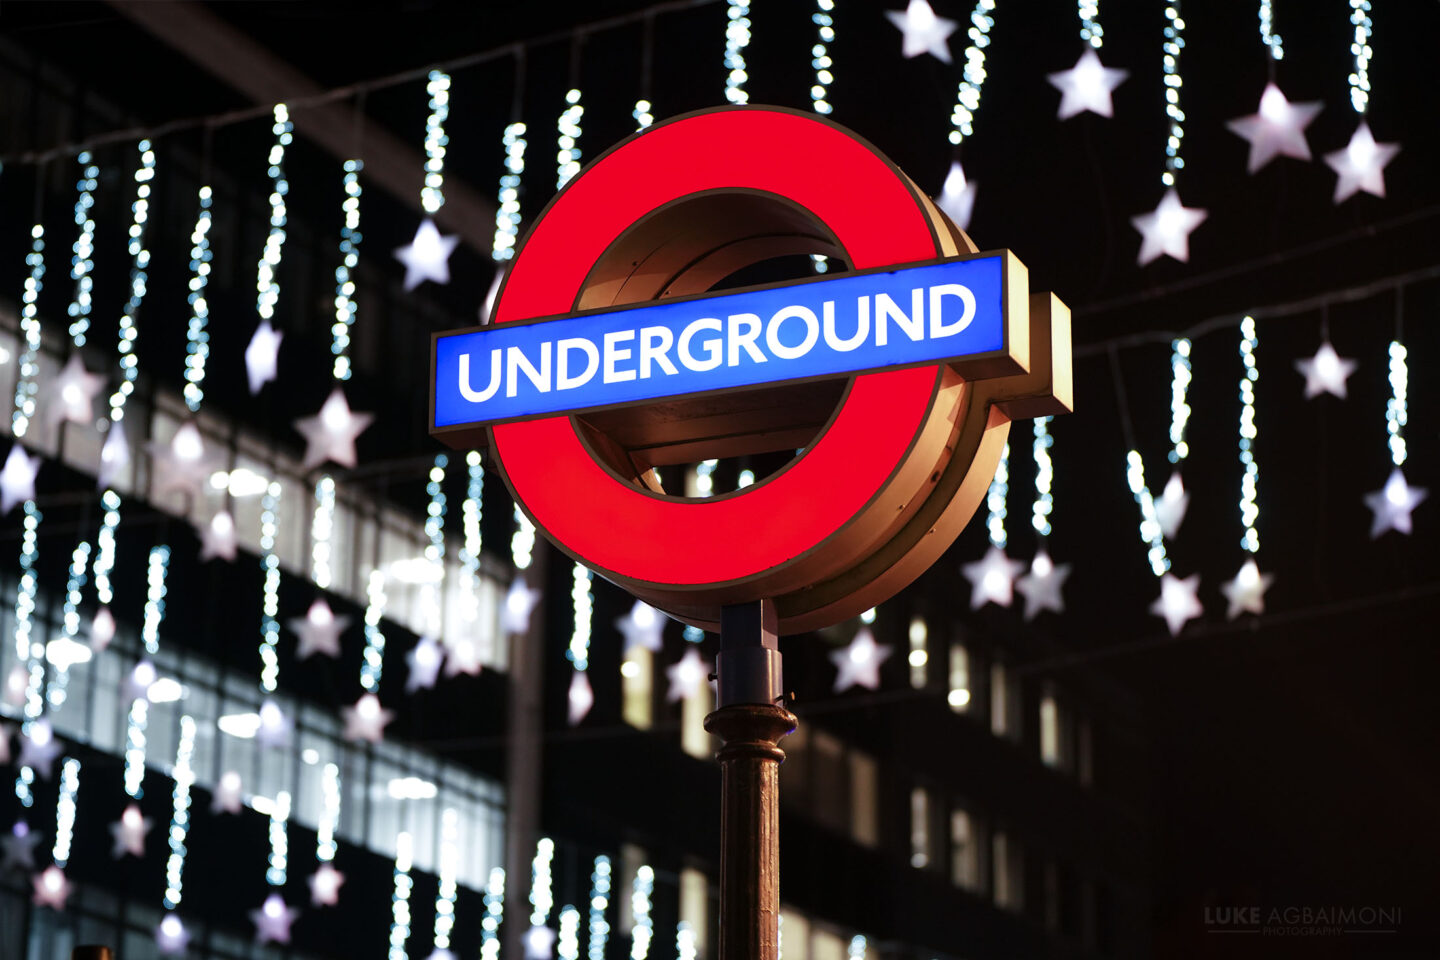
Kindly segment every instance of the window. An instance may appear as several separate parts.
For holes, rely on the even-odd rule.
[[[878,766],[874,758],[858,750],[852,750],[849,755],[850,777],[850,832],[854,840],[861,845],[874,848],[878,843]]]
[[[837,738],[817,728],[812,732],[810,740],[810,808],[815,819],[838,832],[848,832],[851,826],[849,808],[850,799],[848,786],[849,770],[846,761],[844,744]]]
[[[810,937],[810,927],[808,919],[803,915],[789,908],[782,907],[779,919],[779,927],[780,957],[784,960],[811,960]]]
[[[975,892],[981,891],[979,848],[976,826],[967,810],[957,808],[952,811],[950,828],[951,846],[951,879],[956,886]]]
[[[1052,690],[1047,689],[1042,697],[1039,708],[1040,734],[1040,753],[1042,763],[1051,768],[1062,766],[1061,747],[1061,725],[1060,710]]]
[[[709,910],[708,887],[706,877],[701,871],[688,867],[681,870],[679,888],[679,921],[688,924],[694,935],[697,957],[702,960],[707,956],[708,916]]]
[[[1093,737],[1092,728],[1088,720],[1081,719],[1078,724],[1077,737],[1077,755],[1076,759],[1077,777],[1082,786],[1092,786],[1094,778]]]
[[[1019,844],[1015,842],[1003,831],[996,831],[992,843],[992,862],[993,874],[992,885],[994,901],[998,907],[1019,912],[1023,907],[1024,867]]]
[[[922,689],[926,686],[927,680],[928,652],[928,627],[922,618],[917,617],[912,619],[909,629],[910,650],[909,655],[910,681],[913,688]]]
[[[712,759],[718,748],[713,738],[704,728],[704,719],[714,708],[715,693],[711,683],[707,681],[700,684],[696,691],[682,700],[682,749],[689,755],[703,759]]]
[[[930,793],[922,787],[915,787],[911,793],[911,866],[922,869],[928,867],[932,860],[932,843],[930,822],[931,810]]]
[[[654,654],[648,649],[636,643],[627,651],[621,665],[622,717],[625,722],[639,729],[650,729],[653,724],[653,686]]]
[[[1015,737],[1018,733],[1013,722],[1014,710],[1012,699],[1011,681],[1008,672],[1003,663],[997,661],[991,664],[990,673],[990,688],[989,693],[991,730],[997,737]]]
[[[968,650],[964,645],[957,642],[951,644],[949,654],[949,669],[947,701],[953,712],[967,712],[971,701],[970,672]]]

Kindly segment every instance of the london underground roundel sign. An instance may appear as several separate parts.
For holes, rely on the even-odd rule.
[[[935,561],[972,516],[991,480],[1012,419],[1066,412],[1070,406],[1069,311],[1050,294],[1029,294],[1026,270],[1008,251],[981,253],[892,162],[850,131],[811,115],[766,106],[705,111],[655,125],[616,146],[589,165],[550,203],[519,249],[486,327],[436,334],[432,350],[431,433],[455,447],[488,445],[519,505],[558,546],[602,575],[682,620],[716,630],[722,606],[773,599],[783,633],[812,629],[850,617],[890,597]],[[701,499],[670,495],[661,488],[653,467],[781,449],[800,450],[784,470],[734,493]],[[801,281],[711,292],[716,283],[757,262],[792,254],[823,254],[850,268]]]

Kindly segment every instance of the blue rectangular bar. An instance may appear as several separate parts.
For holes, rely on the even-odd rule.
[[[1006,256],[1003,252],[885,271],[850,274],[540,320],[437,335],[434,345],[433,428],[498,423],[705,393],[840,376],[881,369],[998,356],[1006,350]]]

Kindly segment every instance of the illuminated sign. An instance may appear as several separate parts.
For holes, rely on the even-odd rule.
[[[536,322],[504,324],[480,330],[439,335],[435,341],[435,426],[501,422],[714,391],[848,375],[874,369],[945,363],[960,369],[1005,355],[1005,253],[892,270],[873,271],[709,296],[691,297]]]
[[[678,619],[715,631],[723,606],[773,600],[782,634],[814,629],[855,615],[890,597],[939,559],[982,501],[1014,419],[1069,411],[1069,312],[1051,293],[1030,293],[1026,268],[1008,252],[981,254],[921,190],[871,145],[827,119],[773,107],[719,108],[653,125],[594,160],[553,199],[521,245],[497,294],[490,327],[436,335],[432,354],[431,433],[456,448],[485,446],[519,506],[555,544],[596,572]],[[784,468],[744,489],[708,498],[679,497],[663,489],[655,467],[780,450],[798,451]],[[835,275],[739,291],[711,292],[723,280],[761,261],[808,254],[829,256]]]

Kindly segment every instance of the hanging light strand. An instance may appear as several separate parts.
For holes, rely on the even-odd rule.
[[[462,520],[463,538],[461,552],[461,562],[464,584],[462,599],[464,606],[463,620],[467,624],[473,624],[479,617],[479,606],[480,562],[483,544],[482,534],[484,470],[482,455],[473,449],[466,454],[467,474],[467,485],[466,498],[462,505]]]
[[[67,757],[63,761],[56,807],[56,832],[52,855],[55,866],[62,870],[67,866],[72,850],[72,844],[76,817],[77,799],[81,761],[75,758]]]
[[[988,490],[986,500],[988,514],[986,525],[990,540],[994,547],[1004,549],[1007,544],[1007,534],[1005,528],[1007,513],[1006,501],[1008,495],[1009,475],[1008,471],[1010,448],[1007,441],[1003,449],[993,478]]]
[[[1078,0],[1078,15],[1081,22],[1080,36],[1082,40],[1094,49],[1100,49],[1103,45],[1103,30],[1098,21],[1098,0]]]
[[[186,842],[190,825],[191,789],[195,779],[192,763],[197,735],[197,724],[188,714],[180,719],[180,734],[175,765],[173,771],[174,787],[172,797],[172,816],[168,835],[169,853],[166,870],[166,888],[163,901],[166,910],[174,910],[180,905],[183,893],[183,870],[187,852]]]
[[[360,682],[363,690],[378,695],[383,670],[383,661],[386,642],[382,624],[387,598],[384,590],[385,578],[383,571],[377,569],[370,572],[367,587],[367,605],[364,615],[364,630],[365,644],[362,656]]]
[[[393,870],[394,886],[392,897],[392,919],[390,929],[388,959],[393,960],[407,960],[408,954],[406,947],[411,931],[411,915],[409,900],[414,886],[410,874],[413,864],[413,837],[407,832],[401,832],[396,839],[396,853]]]
[[[653,913],[654,871],[649,865],[641,865],[637,870],[632,889],[632,913],[634,922],[631,933],[632,943],[630,956],[632,960],[647,960],[653,936]]]
[[[262,321],[272,321],[279,298],[280,287],[276,273],[282,258],[286,238],[288,181],[284,171],[285,148],[293,141],[293,127],[286,104],[275,104],[272,131],[276,138],[269,155],[268,173],[271,179],[272,189],[269,199],[270,211],[269,230],[262,255],[257,265],[257,311]]]
[[[559,927],[556,954],[560,960],[579,960],[579,931],[580,915],[578,910],[572,905],[566,905],[561,910],[559,916]]]
[[[529,519],[517,505],[514,510],[514,516],[516,527],[511,539],[512,563],[517,570],[525,570],[531,565],[535,543],[535,528]]]
[[[1171,463],[1178,463],[1188,457],[1189,447],[1185,437],[1191,412],[1188,402],[1188,389],[1194,377],[1190,358],[1192,344],[1188,338],[1178,338],[1172,341],[1172,381],[1171,398],[1172,418],[1169,435],[1172,446],[1168,456]]]
[[[344,219],[339,242],[340,262],[336,268],[335,321],[332,327],[333,378],[338,381],[348,381],[353,373],[348,351],[351,343],[350,331],[353,326],[357,307],[354,298],[356,287],[352,276],[358,265],[358,253],[362,238],[360,227],[360,203],[363,191],[359,175],[363,168],[363,160],[353,159],[345,161],[343,181],[345,196],[342,206]]]
[[[557,122],[557,190],[563,188],[569,180],[579,172],[581,154],[578,143],[581,136],[584,107],[581,101],[581,91],[577,88],[571,88],[566,94],[567,107],[562,111]]]
[[[31,249],[26,258],[30,271],[23,288],[20,326],[24,344],[17,363],[18,376],[16,382],[12,420],[12,434],[17,440],[24,437],[35,411],[35,399],[37,391],[38,358],[41,341],[41,325],[38,315],[38,297],[42,290],[46,267],[44,255],[44,227],[37,223],[31,230]]]
[[[593,615],[592,575],[590,570],[580,563],[575,563],[572,572],[572,604],[574,625],[566,656],[577,671],[585,671],[588,667],[588,652],[591,640]]]
[[[1257,431],[1255,420],[1255,386],[1259,376],[1256,358],[1258,339],[1254,317],[1247,316],[1242,319],[1240,348],[1243,370],[1239,385],[1241,408],[1239,427],[1239,458],[1244,469],[1239,506],[1244,533],[1241,540],[1242,548],[1253,555],[1259,551],[1259,539],[1256,527],[1259,511],[1256,500],[1258,491],[1258,466],[1254,454]]]
[[[133,392],[138,374],[138,358],[134,349],[138,338],[138,315],[148,288],[148,271],[150,255],[145,243],[156,158],[149,139],[139,141],[140,163],[134,174],[136,193],[132,206],[132,221],[129,231],[128,252],[132,258],[129,295],[120,321],[119,340],[120,363],[122,378],[109,402],[112,422],[122,421],[126,401]]]
[[[744,87],[748,79],[744,52],[751,40],[751,22],[749,18],[750,9],[748,0],[727,0],[727,17],[724,65],[727,71],[725,86],[725,96],[727,101],[734,104],[748,104],[749,97]]]
[[[992,43],[989,35],[994,23],[991,13],[995,7],[995,0],[978,0],[970,18],[970,26],[967,31],[970,42],[965,51],[965,63],[957,93],[957,100],[951,116],[952,129],[949,134],[949,143],[959,146],[965,138],[973,135],[973,123],[979,106],[984,83],[987,77],[985,49]]]
[[[278,618],[278,596],[281,576],[278,556],[275,549],[278,529],[277,513],[282,490],[278,481],[270,481],[261,501],[261,527],[260,546],[262,553],[261,565],[264,576],[262,606],[261,639],[259,650],[262,667],[260,681],[262,691],[267,694],[274,694],[278,687],[279,664],[277,651],[280,633]]]
[[[145,657],[132,671],[131,682],[134,690],[127,718],[123,774],[125,792],[134,799],[142,799],[147,745],[148,714],[150,703],[147,695],[149,685],[156,679],[153,665],[148,658],[155,656],[159,648],[159,627],[164,618],[167,573],[170,554],[168,547],[160,546],[151,549],[147,566],[147,596],[143,611],[141,636]]]
[[[532,926],[544,926],[548,921],[553,904],[552,881],[552,866],[555,848],[553,840],[547,837],[541,837],[537,843],[536,852],[532,860],[532,880],[529,900],[532,906],[532,910],[530,919]]]
[[[612,865],[609,857],[603,855],[595,857],[592,874],[589,907],[587,952],[588,960],[605,960],[610,929],[610,925],[606,919],[612,883]]]
[[[70,319],[69,334],[73,345],[78,349],[85,345],[90,326],[93,300],[93,267],[95,223],[91,214],[99,169],[92,161],[92,154],[85,150],[76,157],[83,168],[76,185],[77,197],[74,207],[74,221],[79,233],[72,247],[71,279],[75,282],[73,297],[68,309]]]
[[[460,854],[458,835],[458,815],[455,809],[449,807],[443,811],[441,821],[441,842],[433,944],[436,952],[449,950],[450,936],[455,923],[455,910],[458,893],[458,873]]]
[[[312,521],[312,557],[311,578],[317,587],[328,590],[332,582],[332,542],[336,504],[336,487],[334,479],[328,475],[322,475],[316,483],[315,492],[315,505]]]
[[[1054,472],[1050,451],[1055,440],[1048,429],[1053,417],[1036,417],[1033,422],[1033,438],[1032,451],[1036,469],[1035,482],[1035,498],[1032,508],[1032,525],[1038,535],[1044,539],[1052,533],[1051,516],[1053,509],[1052,489]]]
[[[97,554],[93,567],[93,574],[97,598],[102,605],[107,605],[113,601],[113,591],[110,579],[116,560],[116,544],[115,533],[120,521],[121,498],[115,490],[108,490],[101,496],[101,503],[105,512],[102,518],[102,523],[97,539]]]
[[[271,886],[279,888],[285,886],[288,870],[288,822],[291,812],[291,794],[286,791],[279,791],[274,799],[269,821],[269,834],[270,848],[266,881]]]
[[[1259,9],[1259,27],[1262,40],[1269,52],[1270,57],[1275,61],[1283,60],[1283,39],[1274,29],[1273,0],[1260,0]]]
[[[652,102],[646,99],[638,99],[632,111],[632,117],[637,125],[637,130],[642,130],[652,125],[654,121]]]
[[[1371,89],[1368,69],[1373,53],[1370,43],[1373,27],[1370,15],[1371,5],[1370,0],[1350,0],[1351,13],[1350,22],[1354,28],[1351,49],[1355,59],[1354,70],[1348,76],[1351,104],[1356,113],[1363,117],[1367,113]]]
[[[439,211],[444,203],[443,185],[445,156],[448,143],[445,127],[449,114],[449,102],[451,79],[447,73],[433,69],[429,74],[426,90],[430,97],[424,145],[426,156],[424,186],[422,190],[422,207],[427,214],[433,215]]]
[[[1387,402],[1386,412],[1388,443],[1392,461],[1396,467],[1402,466],[1407,458],[1407,448],[1403,433],[1408,420],[1408,350],[1399,340],[1393,340],[1389,346],[1389,381],[1393,394]]]
[[[835,40],[834,21],[835,0],[816,0],[818,10],[810,16],[818,31],[818,42],[812,46],[812,66],[815,71],[815,82],[810,91],[813,109],[817,114],[828,115],[833,111],[829,90],[834,81],[829,45]]]
[[[1141,511],[1140,538],[1149,545],[1147,557],[1154,575],[1159,577],[1170,569],[1170,562],[1166,552],[1163,535],[1156,513],[1153,497],[1145,481],[1143,461],[1138,451],[1130,450],[1127,454],[1127,482]]]
[[[210,248],[209,233],[212,222],[211,210],[213,198],[212,188],[203,185],[199,191],[199,210],[191,236],[190,279],[188,301],[191,308],[191,316],[187,329],[186,384],[182,392],[188,408],[193,412],[199,410],[204,398],[203,385],[209,352],[209,335],[207,330],[209,315],[206,291],[211,270],[212,254]]]
[[[44,675],[44,643],[32,640],[33,622],[38,582],[36,563],[38,555],[38,528],[43,515],[31,500],[24,502],[20,559],[21,574],[17,587],[14,636],[17,663],[24,676],[23,732],[28,735],[44,727],[44,721],[40,720],[44,706],[42,691]],[[24,808],[33,805],[33,796],[30,790],[35,774],[30,766],[21,766],[15,782],[16,795]]]
[[[499,960],[500,943],[499,930],[503,918],[505,883],[505,871],[497,866],[491,870],[485,889],[483,902],[485,907],[485,913],[481,923],[481,960]]]
[[[321,814],[317,828],[317,839],[316,858],[320,864],[333,862],[338,849],[335,836],[339,821],[341,805],[340,775],[338,765],[328,762],[322,769],[322,805]]]
[[[498,263],[514,257],[521,218],[521,208],[519,198],[522,177],[525,167],[525,153],[528,143],[526,136],[527,129],[525,123],[517,121],[507,125],[504,131],[502,141],[505,151],[504,172],[500,178],[497,201],[496,228],[492,244],[492,259]]]
[[[1185,45],[1183,34],[1185,23],[1181,15],[1180,0],[1168,0],[1165,10],[1167,23],[1164,29],[1163,55],[1162,59],[1166,106],[1166,114],[1171,122],[1167,139],[1165,164],[1161,179],[1164,186],[1175,186],[1177,173],[1185,166],[1181,150],[1184,136],[1185,114],[1180,105],[1180,91],[1182,84],[1180,69],[1181,53]]]
[[[81,593],[87,579],[87,571],[92,548],[88,542],[81,541],[73,551],[71,563],[68,570],[66,590],[62,616],[62,637],[66,646],[72,649],[79,646],[77,639],[80,624],[79,607],[82,598]],[[63,655],[59,658],[49,657],[54,672],[45,694],[52,709],[59,709],[65,703],[70,657]]]

